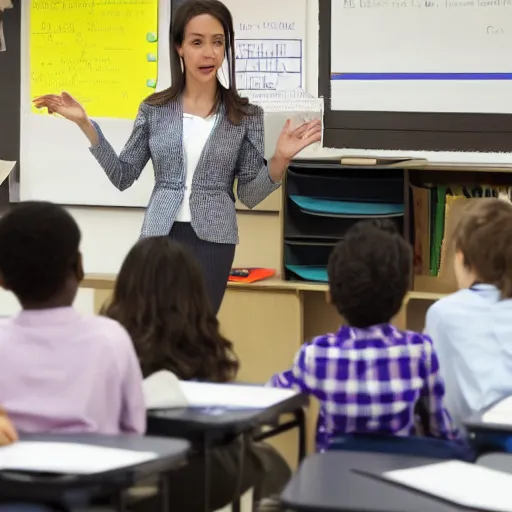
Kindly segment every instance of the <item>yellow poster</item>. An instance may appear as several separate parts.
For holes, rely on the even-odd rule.
[[[91,117],[103,117],[133,119],[142,100],[153,92],[157,79],[157,60],[158,0],[31,0],[30,19],[30,52],[31,98],[47,94],[59,94],[65,90],[81,102]],[[34,108],[34,112],[43,112]]]

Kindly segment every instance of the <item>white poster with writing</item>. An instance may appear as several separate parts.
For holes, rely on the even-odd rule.
[[[241,95],[264,91],[270,92],[292,90],[305,87],[305,45],[306,23],[306,0],[223,0],[233,15],[235,32],[236,72],[237,87]]]
[[[512,47],[512,0],[337,0],[332,2],[331,73],[332,110],[343,110],[496,113],[512,113],[512,70],[510,54]]]

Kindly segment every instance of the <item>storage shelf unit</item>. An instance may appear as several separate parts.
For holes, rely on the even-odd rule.
[[[406,206],[404,202],[404,171],[399,169],[352,167],[342,166],[335,161],[317,160],[293,161],[289,168],[283,187],[284,206],[282,215],[283,221],[283,278],[288,281],[306,281],[327,282],[326,268],[330,252],[351,225],[363,218],[388,218],[396,223],[400,231],[404,232],[404,214]]]

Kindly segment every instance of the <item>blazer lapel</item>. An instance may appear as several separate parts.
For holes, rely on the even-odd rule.
[[[171,179],[179,181],[184,181],[185,177],[185,168],[183,142],[183,107],[181,98],[169,102],[169,120],[167,128],[169,134],[169,138],[172,142],[168,145],[169,161],[169,172]]]

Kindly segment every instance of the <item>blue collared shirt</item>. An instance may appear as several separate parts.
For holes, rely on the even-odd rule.
[[[462,422],[472,414],[490,405],[500,399],[512,394],[512,299],[500,300],[499,290],[491,285],[480,284],[468,289],[461,290],[434,303],[427,312],[425,331],[432,339],[440,364],[441,374],[445,382],[446,390],[445,403],[457,427],[463,431]]]
[[[334,437],[352,433],[365,434],[374,433],[407,436],[415,434],[415,406],[418,401],[422,401],[429,416],[429,430],[432,435],[444,439],[456,439],[456,434],[452,429],[450,419],[443,406],[444,385],[439,375],[438,361],[430,339],[423,334],[407,331],[400,331],[388,323],[365,329],[343,326],[337,333],[320,336],[302,346],[291,369],[273,376],[269,384],[275,387],[292,387],[316,397],[320,402],[320,411],[317,426],[317,451],[325,451]]]

